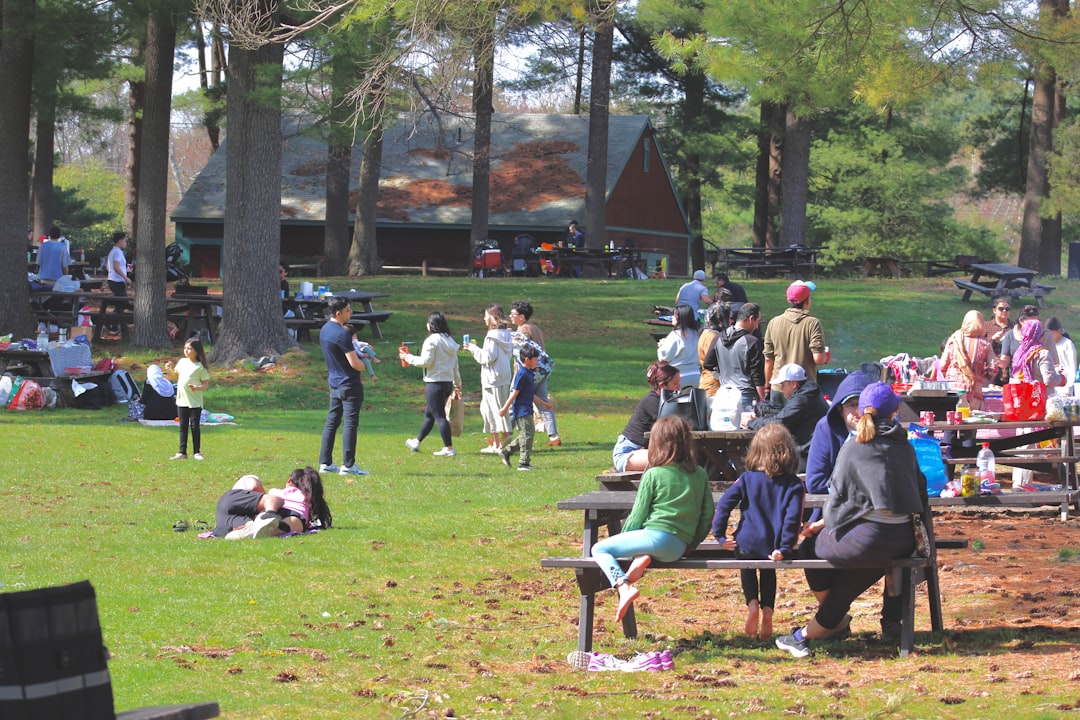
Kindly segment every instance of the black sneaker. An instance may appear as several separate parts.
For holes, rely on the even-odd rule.
[[[536,469],[535,467],[528,464],[519,464],[516,470],[523,471],[531,471]]]
[[[501,449],[500,454],[501,460],[504,465],[509,468],[512,467],[510,459],[510,452],[505,449]]]
[[[805,658],[811,654],[809,644],[805,639],[801,642],[796,640],[794,635],[784,635],[776,638],[775,643],[778,648],[786,651],[796,658]]]
[[[883,641],[890,643],[900,643],[902,627],[900,621],[883,619],[881,622],[881,637]]]

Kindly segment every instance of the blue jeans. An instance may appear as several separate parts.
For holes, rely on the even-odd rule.
[[[355,464],[355,453],[359,413],[363,402],[363,385],[358,383],[354,386],[344,386],[330,389],[330,398],[329,409],[323,431],[319,463],[327,465],[333,464],[333,452],[335,439],[338,428],[342,427],[343,466],[347,467]]]
[[[679,559],[685,552],[687,545],[676,536],[663,531],[646,529],[641,529],[618,534],[596,543],[592,548],[592,556],[614,587],[620,582],[626,580],[626,575],[615,558],[620,557],[630,558],[641,555],[648,555],[654,559],[663,562],[669,562]]]
[[[617,440],[612,452],[613,464],[614,469],[618,472],[624,472],[630,455],[635,451],[644,448],[620,435]]]
[[[540,416],[544,423],[544,429],[549,437],[558,437],[558,432],[556,422],[556,418],[554,410],[547,410],[539,407]],[[547,376],[536,382],[534,388],[534,396],[539,398],[545,402],[550,402],[550,397],[548,391],[548,378]]]

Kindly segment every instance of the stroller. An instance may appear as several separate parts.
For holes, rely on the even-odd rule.
[[[186,284],[189,280],[189,276],[177,265],[183,252],[181,247],[174,241],[165,248],[166,282],[182,281]]]

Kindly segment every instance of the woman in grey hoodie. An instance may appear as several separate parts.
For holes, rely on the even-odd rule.
[[[457,353],[460,347],[450,335],[449,325],[441,312],[431,312],[427,322],[428,336],[423,343],[420,355],[413,355],[404,350],[399,351],[399,358],[404,364],[424,368],[426,406],[422,425],[416,438],[406,439],[405,444],[410,450],[417,452],[423,440],[437,424],[444,445],[442,450],[432,453],[437,456],[452,456],[456,454],[452,444],[451,428],[446,415],[446,403],[452,392],[460,396],[461,384]]]
[[[480,409],[484,424],[484,431],[490,435],[487,447],[480,451],[485,454],[499,454],[503,443],[510,436],[510,423],[506,416],[499,415],[499,410],[509,397],[511,384],[513,378],[512,363],[513,346],[511,332],[508,328],[508,321],[500,305],[492,304],[485,309],[483,319],[488,329],[482,347],[470,342],[464,346],[481,366],[482,397]]]

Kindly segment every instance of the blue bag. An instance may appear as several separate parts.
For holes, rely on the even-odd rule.
[[[926,478],[928,495],[932,497],[938,497],[947,484],[948,479],[946,467],[942,457],[940,444],[935,439],[924,437],[909,437],[909,441],[914,449],[920,470]]]

